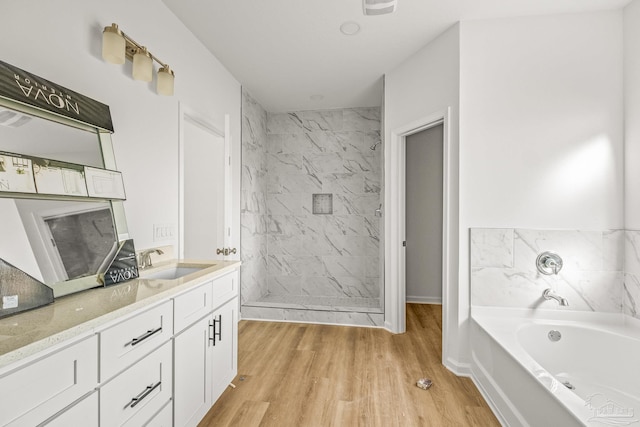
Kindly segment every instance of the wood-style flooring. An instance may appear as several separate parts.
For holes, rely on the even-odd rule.
[[[241,321],[239,325],[239,374],[234,381],[236,388],[228,388],[202,421],[199,426],[276,426],[280,427],[335,426],[391,427],[396,426],[496,426],[500,425],[470,379],[455,376],[441,364],[441,306],[409,304],[407,308],[407,330],[405,334],[394,335],[382,329],[288,323]],[[434,385],[426,391],[416,387],[416,380],[424,377],[431,379]]]

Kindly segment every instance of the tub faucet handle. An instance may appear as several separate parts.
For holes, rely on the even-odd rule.
[[[557,275],[563,266],[563,262],[561,257],[557,253],[546,251],[539,254],[536,260],[536,265],[539,272],[545,275],[550,275],[552,274]]]

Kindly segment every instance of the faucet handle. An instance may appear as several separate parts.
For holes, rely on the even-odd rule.
[[[157,248],[149,248],[151,249],[142,250],[139,254],[139,258],[138,267],[142,269],[148,268],[153,266],[152,263],[151,254],[155,253],[159,255],[163,255],[165,253],[161,249]]]
[[[536,260],[536,265],[539,272],[545,275],[549,275],[553,274],[557,275],[563,266],[563,260],[557,253],[546,251],[539,254]]]

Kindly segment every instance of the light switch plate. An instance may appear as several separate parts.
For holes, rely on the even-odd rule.
[[[174,238],[174,229],[173,224],[169,223],[163,223],[159,224],[153,224],[153,241],[156,242],[171,240]]]

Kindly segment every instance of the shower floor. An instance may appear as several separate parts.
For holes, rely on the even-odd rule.
[[[304,310],[341,312],[375,313],[383,313],[379,298],[347,297],[330,297],[308,296],[272,295],[268,295],[257,300],[244,302],[243,306],[251,307],[276,308]]]

